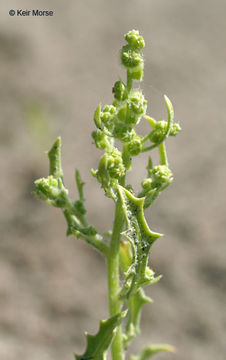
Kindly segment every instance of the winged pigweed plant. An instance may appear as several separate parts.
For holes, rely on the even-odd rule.
[[[121,63],[127,72],[127,80],[125,84],[122,80],[117,80],[112,89],[114,97],[112,104],[103,106],[99,104],[94,113],[94,122],[97,129],[91,134],[97,148],[104,152],[100,159],[98,169],[90,171],[100,184],[108,198],[112,199],[115,204],[115,216],[112,230],[100,235],[97,229],[88,223],[86,216],[85,199],[83,191],[84,184],[77,169],[75,173],[75,179],[78,191],[78,199],[72,202],[64,183],[61,162],[61,138],[57,139],[48,154],[50,166],[49,176],[35,181],[35,194],[49,204],[62,210],[67,223],[67,235],[73,235],[86,241],[97,250],[106,258],[109,300],[109,319],[100,322],[99,330],[95,336],[86,334],[87,340],[86,349],[82,355],[75,355],[76,360],[101,360],[106,359],[108,349],[111,345],[112,360],[122,360],[127,349],[131,342],[140,331],[140,319],[143,305],[152,301],[145,295],[144,287],[158,282],[162,276],[155,276],[154,271],[148,266],[148,259],[150,250],[155,241],[163,235],[150,229],[145,219],[144,210],[150,207],[157,198],[172,182],[173,176],[168,164],[165,142],[169,136],[175,136],[180,130],[180,125],[174,122],[174,112],[170,100],[164,95],[168,116],[168,121],[157,121],[146,114],[147,104],[140,87],[133,87],[133,81],[141,81],[143,77],[144,61],[142,53],[145,43],[143,38],[138,31],[132,30],[125,35],[126,44],[122,48],[120,53]],[[143,152],[151,151],[157,147],[161,163],[153,166],[150,156],[147,165],[147,177],[142,181],[140,192],[136,195],[131,185],[126,182],[126,173],[132,169],[132,158]],[[161,351],[174,351],[172,346],[159,344],[147,346],[136,356],[132,356],[129,360],[145,360]],[[143,117],[150,125],[150,132],[145,136],[139,135],[136,131],[136,126],[140,121]],[[120,150],[115,145],[115,139],[122,144]]]

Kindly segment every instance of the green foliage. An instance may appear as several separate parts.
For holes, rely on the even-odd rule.
[[[99,330],[96,335],[85,334],[87,341],[87,346],[85,351],[83,355],[75,355],[75,359],[78,360],[90,359],[95,360],[105,360],[107,351],[111,343],[115,333],[115,331],[120,324],[123,319],[127,313],[123,312],[112,317],[107,320],[100,321]]]
[[[137,356],[132,356],[131,355],[130,360],[147,360],[153,356],[161,352],[175,352],[175,348],[173,346],[166,344],[157,344],[155,345],[149,346],[143,349],[139,355]]]
[[[156,282],[159,278],[154,278],[154,272],[149,269],[148,265],[148,258],[150,249],[155,240],[162,236],[161,234],[151,231],[146,222],[143,210],[144,198],[137,198],[122,186],[119,186],[118,191],[119,191],[121,204],[124,214],[126,225],[126,230],[121,235],[125,237],[130,243],[132,251],[132,259],[131,264],[124,274],[125,279],[119,296],[128,298],[132,295],[136,294],[137,292],[142,286],[149,285]]]
[[[128,345],[134,337],[140,333],[140,323],[141,313],[143,305],[147,304],[152,302],[151,298],[145,295],[144,289],[140,288],[139,288],[135,295],[130,296],[127,302],[129,313],[128,321],[126,325],[126,330],[124,336],[124,345],[128,346]]]
[[[151,302],[150,298],[146,296],[143,288],[148,285],[152,285],[160,280],[161,275],[156,276],[149,264],[150,251],[154,242],[163,235],[151,230],[146,221],[144,210],[151,206],[158,197],[160,193],[170,185],[173,179],[172,171],[168,168],[168,163],[165,142],[169,136],[176,136],[181,129],[179,124],[174,122],[174,113],[172,104],[166,95],[164,97],[168,117],[167,121],[163,120],[157,121],[146,114],[147,108],[147,101],[139,87],[133,88],[133,80],[141,80],[143,76],[144,62],[142,51],[145,45],[143,38],[135,29],[124,35],[128,45],[123,46],[120,53],[122,65],[127,69],[127,79],[126,83],[120,79],[115,82],[112,90],[114,97],[112,104],[98,105],[93,117],[96,130],[92,132],[92,138],[97,148],[104,152],[101,157],[97,169],[90,172],[97,179],[107,196],[115,202],[115,215],[113,229],[101,235],[96,228],[89,223],[86,217],[85,199],[83,190],[84,184],[78,171],[75,172],[75,179],[78,191],[78,198],[72,201],[69,197],[69,193],[64,184],[63,173],[61,163],[61,138],[57,139],[48,154],[50,165],[49,176],[35,181],[35,194],[49,204],[62,210],[68,226],[67,235],[73,235],[86,241],[102,254],[107,259],[109,303],[110,318],[106,321],[102,321],[98,332],[95,336],[87,335],[87,347],[83,355],[76,355],[76,360],[102,360],[106,358],[107,351],[111,344],[113,360],[123,360],[123,355],[133,338],[140,333],[140,325],[141,313],[144,305]],[[147,177],[142,180],[140,192],[135,194],[131,185],[127,183],[126,174],[132,167],[133,157],[156,148],[159,150],[160,164],[153,165],[151,157],[148,158],[147,171]],[[130,360],[145,360],[161,351],[170,351],[174,349],[168,345],[153,345],[147,347],[137,356],[133,356]],[[151,127],[150,132],[144,136],[137,133],[136,126],[144,117]],[[128,311],[126,323],[123,327],[122,321],[125,314],[122,309],[126,307]]]

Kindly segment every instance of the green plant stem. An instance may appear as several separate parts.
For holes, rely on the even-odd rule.
[[[121,302],[118,295],[119,294],[120,286],[119,260],[120,240],[121,236],[120,236],[122,229],[124,220],[122,212],[120,200],[118,200],[116,204],[115,215],[113,230],[110,245],[107,261],[108,261],[108,284],[109,306],[109,312],[111,317],[117,314],[121,311]],[[114,339],[112,343],[112,360],[123,360],[123,347],[122,330],[121,326],[119,326],[115,335]]]
[[[109,249],[107,245],[103,242],[103,238],[99,235],[98,234],[94,235],[87,235],[83,234],[76,229],[78,226],[78,222],[76,221],[76,217],[69,212],[66,208],[63,212],[64,215],[71,233],[72,234],[73,234],[77,237],[79,237],[83,239],[88,243],[105,255],[107,257]],[[74,230],[73,228],[74,225]]]
[[[133,80],[131,74],[129,70],[127,70],[127,88],[128,92],[130,92],[132,88],[132,82]]]
[[[160,163],[162,165],[164,165],[168,167],[168,162],[167,155],[166,151],[165,142],[162,142],[159,146]]]
[[[142,152],[146,152],[152,150],[158,146],[157,142],[156,144],[151,145],[143,148],[142,151]]]
[[[143,144],[148,140],[149,140],[151,132],[148,134],[144,137],[143,137],[141,141],[142,141],[142,145]]]

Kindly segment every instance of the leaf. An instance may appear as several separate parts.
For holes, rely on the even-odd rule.
[[[141,310],[143,305],[152,301],[150,298],[145,295],[144,290],[140,288],[135,295],[130,296],[127,302],[128,309],[129,315],[126,327],[126,332],[124,335],[124,346],[128,345],[135,336],[140,333],[140,324]],[[120,266],[123,272],[128,272],[127,271],[131,265],[132,260],[131,247],[130,243],[127,241],[121,241],[120,246]]]
[[[143,210],[145,198],[138,198],[133,195],[125,188],[119,185],[118,188],[119,193],[126,222],[126,230],[121,234],[130,242],[133,254],[132,261],[130,266],[125,274],[125,280],[120,295],[122,297],[128,297],[135,294],[140,287],[157,281],[159,279],[154,277],[154,272],[147,268],[149,252],[152,245],[156,239],[162,236],[161,234],[151,231],[146,222]]]
[[[79,170],[76,169],[75,174],[75,178],[78,191],[79,197],[80,200],[82,201],[86,200],[84,198],[83,190],[83,186],[84,188],[85,183],[81,178],[79,171]]]
[[[99,104],[95,110],[94,115],[94,122],[97,128],[101,128],[102,125],[100,116],[101,112],[101,104]]]
[[[49,174],[53,176],[53,177],[57,179],[59,178],[63,179],[63,171],[61,165],[61,137],[58,137],[52,147],[48,153],[49,161]]]
[[[148,161],[147,170],[148,177],[151,177],[151,172],[153,168],[153,164],[152,159],[149,155]]]
[[[171,102],[167,96],[165,95],[164,94],[164,99],[167,107],[168,117],[168,122],[166,136],[164,137],[167,137],[168,136],[172,125],[174,120],[174,110]]]
[[[155,201],[159,194],[161,190],[161,188],[157,189],[158,188],[155,188],[151,189],[147,192],[145,194],[145,198],[144,207],[145,209],[149,207],[150,207],[151,204]]]
[[[144,348],[140,354],[136,356],[132,356],[131,355],[130,360],[146,360],[158,353],[163,352],[174,352],[176,351],[175,347],[172,346],[167,344],[156,344],[148,347]]]
[[[143,289],[140,288],[135,295],[130,296],[127,301],[128,311],[129,311],[129,315],[126,327],[126,331],[124,335],[124,346],[128,345],[134,337],[140,333],[140,323],[141,311],[144,304],[152,302],[151,298],[146,296]],[[127,241],[121,241],[120,246],[120,266],[123,272],[126,273],[131,265],[132,261],[131,244]],[[147,272],[149,275],[153,275],[153,271],[149,268],[147,268]],[[157,277],[156,280],[160,277]]]
[[[156,125],[156,120],[153,118],[147,115],[144,116],[144,117],[147,122],[151,125],[154,130]]]
[[[151,298],[146,296],[143,289],[140,288],[135,295],[132,296],[128,299],[127,304],[128,304],[129,316],[128,321],[126,327],[126,332],[124,336],[124,345],[127,345],[136,335],[140,333],[140,324],[141,310],[144,304],[152,302]]]
[[[160,141],[155,142],[153,145],[146,147],[143,148],[142,152],[148,151],[153,149],[163,143],[169,135],[173,124],[174,118],[174,110],[171,102],[167,96],[165,95],[164,94],[164,99],[166,104],[168,115],[168,119],[166,132],[165,133],[163,137],[162,135]],[[152,127],[154,130],[156,127],[156,121],[152,118],[148,116],[145,115],[144,117],[149,123]]]
[[[87,346],[85,351],[83,355],[79,355],[75,354],[75,360],[103,360],[108,349],[114,336],[115,331],[120,324],[122,320],[126,315],[126,312],[122,312],[112,317],[107,320],[100,321],[100,325],[99,330],[96,335],[85,334],[87,341]]]

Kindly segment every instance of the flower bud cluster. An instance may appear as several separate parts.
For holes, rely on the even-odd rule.
[[[95,142],[96,147],[103,150],[106,149],[111,149],[112,145],[112,140],[110,136],[108,136],[108,133],[104,130],[106,129],[97,129],[97,130],[92,132],[92,136]]]
[[[136,30],[131,30],[124,36],[127,43],[122,49],[121,54],[121,59],[122,63],[127,69],[127,86],[122,80],[116,81],[112,89],[114,96],[114,100],[112,105],[98,106],[94,114],[94,121],[98,129],[92,133],[92,136],[97,148],[105,150],[105,154],[102,157],[97,171],[92,171],[93,175],[97,177],[98,180],[102,185],[108,195],[107,187],[114,188],[124,175],[126,170],[130,169],[132,156],[137,156],[142,150],[143,145],[141,137],[136,134],[135,127],[146,113],[147,103],[140,89],[134,89],[128,83],[128,76],[130,80],[134,79],[141,80],[143,73],[143,67],[144,63],[141,51],[144,48],[145,44],[143,39]],[[114,147],[114,139],[120,140],[123,144],[123,151],[122,153]]]
[[[141,80],[143,76],[144,61],[143,58],[141,51],[145,46],[145,43],[143,37],[139,35],[139,31],[133,30],[128,32],[125,36],[125,40],[126,40],[128,44],[122,47],[121,54],[121,60],[122,64],[127,70],[130,74],[131,78],[137,80]]]
[[[171,170],[165,165],[156,165],[150,172],[150,177],[143,180],[142,185],[143,188],[145,192],[149,191],[152,189],[162,189],[168,186],[173,180],[173,175]]]
[[[114,188],[117,186],[118,182],[125,174],[126,169],[125,168],[122,157],[122,153],[116,148],[114,148],[110,151],[105,153],[100,160],[98,168],[98,170],[94,171],[92,169],[92,173],[102,185],[107,195],[107,196],[115,198],[114,197],[114,192],[112,192],[112,188]]]
[[[168,124],[166,121],[162,120],[161,121],[157,121],[154,129],[151,133],[150,136],[150,140],[154,143],[160,143],[165,137],[167,133],[168,128]],[[181,130],[181,128],[179,124],[177,123],[173,123],[171,127],[169,132],[169,136],[176,136]]]
[[[116,148],[114,148],[111,152],[104,155],[105,156],[106,156],[107,171],[108,171],[110,177],[114,179],[118,179],[125,175],[125,168],[123,164],[121,152]]]
[[[118,113],[117,115],[119,120],[133,127],[137,125],[140,121],[143,115],[144,116],[145,115],[147,107],[147,102],[144,97],[141,91],[136,89],[134,89],[128,94],[128,98],[119,106]]]
[[[118,81],[116,81],[113,88],[112,89],[113,95],[114,93],[114,98],[119,101],[122,101],[126,99],[127,97],[127,90],[125,84],[120,80]]]
[[[101,121],[104,125],[109,131],[112,131],[114,127],[114,122],[116,110],[116,107],[112,105],[105,105],[103,108],[102,112],[100,114],[100,119]]]
[[[159,166],[155,166],[152,170],[151,175],[154,187],[161,187],[167,185],[168,185],[172,182],[173,178],[172,175],[172,171],[165,165],[157,165]]]
[[[135,156],[137,156],[142,150],[142,143],[141,139],[137,134],[128,144],[128,150],[130,154],[130,155]]]
[[[38,197],[46,201],[50,201],[53,206],[59,207],[63,207],[67,200],[68,196],[68,191],[64,186],[62,182],[61,178],[56,179],[51,175],[47,177],[49,178],[41,178],[35,181],[35,192]]]
[[[97,148],[105,151],[105,154],[101,157],[97,171],[91,171],[104,188],[107,195],[114,198],[114,196],[117,185],[122,183],[125,172],[131,168],[132,161],[132,157],[138,155],[144,151],[148,151],[150,147],[145,147],[145,143],[148,139],[155,144],[154,147],[158,146],[165,139],[167,135],[174,136],[181,130],[179,124],[173,123],[173,110],[169,98],[165,99],[167,106],[169,118],[168,122],[164,121],[156,121],[149,117],[148,118],[153,130],[149,135],[142,137],[136,133],[135,128],[139,123],[142,117],[145,117],[147,106],[147,102],[140,88],[132,88],[132,79],[141,80],[143,75],[144,60],[141,52],[145,45],[143,37],[135,30],[131,30],[125,36],[128,45],[123,46],[120,54],[122,64],[127,70],[127,81],[125,84],[121,79],[116,81],[112,89],[114,99],[111,105],[102,106],[99,104],[94,113],[94,120],[97,130],[92,133],[92,136]],[[165,187],[172,181],[172,172],[164,165],[160,165],[159,167],[155,167],[148,172],[148,177],[143,183],[143,194],[152,189]],[[122,152],[115,148],[115,140],[121,141],[123,145]]]
[[[127,92],[125,85],[120,81],[115,83],[114,90],[115,99],[112,105],[105,105],[102,109],[99,105],[94,114],[94,121],[98,128],[98,129],[91,134],[95,142],[97,148],[107,151],[101,159],[99,168],[95,175],[104,188],[107,186],[115,186],[115,179],[119,181],[122,176],[124,176],[125,168],[129,169],[131,164],[130,157],[138,155],[142,150],[142,140],[136,133],[134,128],[139,122],[142,117],[146,112],[147,103],[141,91],[136,89]],[[128,153],[122,156],[121,152],[115,149],[114,144],[114,139],[120,140],[124,145],[124,150]],[[110,178],[114,181],[109,180]]]

